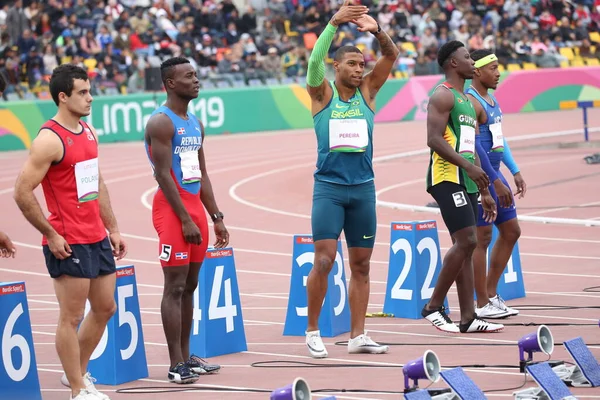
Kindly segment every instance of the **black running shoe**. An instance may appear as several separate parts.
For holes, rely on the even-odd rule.
[[[200,375],[216,373],[220,370],[221,366],[216,364],[209,364],[204,360],[196,355],[192,354],[189,359],[186,363],[187,367],[190,368],[193,373]]]
[[[169,370],[168,377],[169,381],[174,383],[183,384],[187,384],[196,382],[199,378],[199,375],[192,372],[190,368],[184,363],[180,362],[174,367]]]

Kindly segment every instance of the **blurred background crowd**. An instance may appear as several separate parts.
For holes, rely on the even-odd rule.
[[[145,92],[147,67],[158,65],[165,57],[186,56],[196,66],[204,88],[304,82],[308,58],[318,36],[343,0],[16,0],[0,1],[0,71],[8,85],[4,96],[7,100],[49,98],[48,81],[53,69],[63,63],[77,64],[87,69],[92,80],[94,95]],[[598,65],[600,0],[354,0],[369,7],[371,14],[396,42],[401,51],[393,75],[398,78],[441,73],[436,61],[436,50],[448,40],[460,40],[471,50],[486,48],[496,51],[503,69],[508,70]],[[326,61],[331,68],[333,54],[341,45],[354,44],[363,50],[369,69],[379,56],[378,42],[372,35],[359,33],[352,24],[339,28]]]

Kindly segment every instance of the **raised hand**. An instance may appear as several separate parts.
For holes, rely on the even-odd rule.
[[[364,14],[352,21],[353,23],[357,25],[359,31],[362,32],[374,32],[378,30],[378,24],[376,20],[368,14]]]
[[[368,8],[365,6],[352,4],[352,0],[345,0],[343,4],[333,17],[331,19],[330,23],[335,26],[348,22],[356,20],[360,17],[368,12]]]

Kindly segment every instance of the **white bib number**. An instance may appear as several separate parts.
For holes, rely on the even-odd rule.
[[[366,149],[369,141],[368,132],[367,121],[363,119],[333,119],[329,121],[329,132],[330,152],[364,152]]]
[[[185,184],[199,182],[202,176],[199,163],[198,152],[196,151],[188,151],[179,154],[180,156],[180,163],[182,174],[182,183]]]
[[[76,163],[75,168],[75,174],[77,190],[77,194],[79,202],[85,202],[97,199],[98,195],[98,158],[92,159]]]
[[[492,137],[492,150],[495,150],[499,148],[503,148],[504,146],[503,135],[501,125],[501,123],[493,123],[495,124],[490,124],[489,127]]]
[[[474,154],[475,150],[475,128],[465,125],[460,125],[460,142],[459,153],[470,153]]]

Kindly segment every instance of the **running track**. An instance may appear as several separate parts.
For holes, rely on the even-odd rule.
[[[315,160],[315,141],[311,130],[208,137],[205,144],[208,167],[218,203],[224,214],[234,250],[249,352],[210,359],[224,366],[219,375],[203,377],[197,384],[203,385],[272,390],[292,382],[298,375],[306,379],[313,390],[326,388],[367,389],[372,393],[335,393],[338,399],[399,399],[401,395],[375,392],[403,390],[401,364],[421,356],[428,347],[436,352],[443,365],[500,364],[518,365],[517,340],[537,327],[509,326],[502,333],[453,336],[438,331],[423,321],[383,318],[367,319],[367,329],[376,341],[398,343],[421,343],[413,346],[392,346],[389,354],[349,356],[344,346],[334,346],[335,341],[347,341],[348,335],[324,339],[330,355],[328,360],[316,361],[307,356],[302,337],[282,337],[287,303],[293,234],[310,233],[312,177]],[[159,313],[163,277],[157,261],[157,242],[149,208],[155,186],[142,143],[101,145],[101,166],[122,233],[129,244],[129,254],[122,263],[136,266],[150,378],[122,386],[165,386],[168,359]],[[600,285],[600,228],[522,222],[521,257],[528,298],[514,301],[513,305],[600,305],[600,294],[582,292],[582,288]],[[11,197],[15,177],[24,160],[26,152],[0,153],[0,216],[4,227],[18,246],[18,259],[0,260],[0,281],[26,280],[39,374],[45,400],[66,399],[69,393],[59,382],[62,372],[54,347],[54,333],[58,310],[40,250],[40,235],[25,221]],[[599,149],[536,147],[540,145],[582,141],[582,133],[512,142],[510,147],[530,188],[525,199],[517,200],[521,215],[600,219],[598,179],[600,166],[584,164],[583,157]],[[432,200],[423,188],[427,158],[426,154],[375,162],[376,184],[380,200],[423,206]],[[390,221],[437,219],[442,256],[451,243],[439,214],[421,213],[379,207],[377,241],[372,263],[370,313],[382,310],[386,280]],[[503,322],[568,323],[596,323],[596,326],[550,326],[556,343],[581,335],[587,343],[598,343],[598,309],[522,311],[519,317]],[[505,116],[504,133],[511,139],[534,134],[581,129],[580,110]],[[417,122],[378,125],[375,132],[375,157],[425,149],[425,123]],[[511,368],[465,368],[466,373],[484,390],[520,387],[524,377]],[[208,399],[241,398],[236,392],[187,392],[139,395],[115,393],[113,387],[99,387],[113,399],[141,398],[151,399],[201,396]],[[255,368],[251,362],[277,360],[386,366],[390,368]],[[595,389],[571,389],[581,398],[600,398]],[[564,347],[557,345],[551,359],[571,360]],[[600,111],[589,111],[590,126],[600,126]],[[512,390],[487,393],[490,398],[512,397]],[[268,393],[243,395],[245,399],[266,399]],[[454,287],[448,296],[452,308],[458,304]],[[478,343],[490,346],[460,346],[456,343]],[[593,354],[600,359],[600,347],[592,347]],[[447,387],[442,380],[433,387]],[[314,398],[330,396],[319,392]],[[45,210],[40,190],[38,196]],[[588,208],[566,208],[583,205]]]

